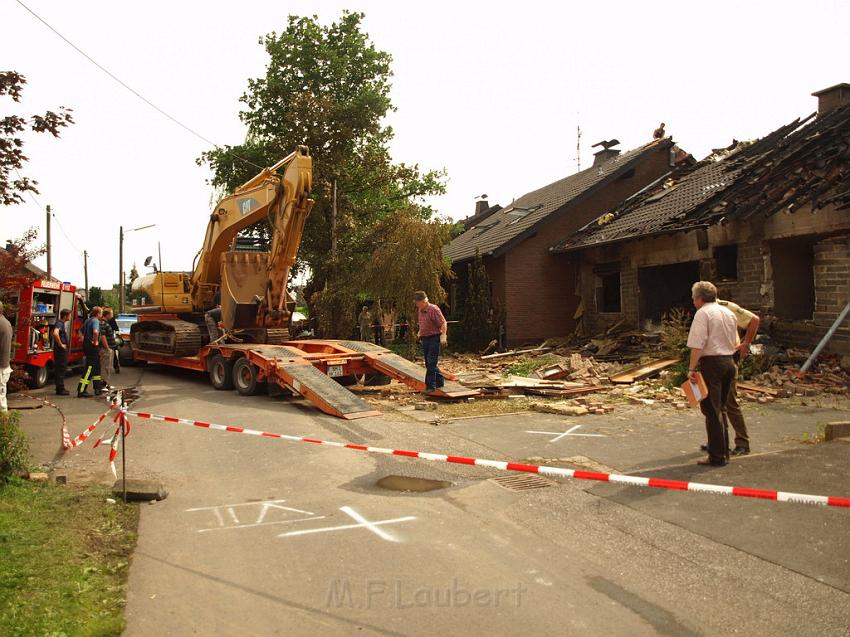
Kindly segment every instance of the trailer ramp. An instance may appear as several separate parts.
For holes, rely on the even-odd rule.
[[[314,404],[322,411],[327,414],[351,420],[365,417],[382,415],[380,411],[374,410],[370,404],[361,399],[308,362],[294,362],[278,363],[274,370],[278,380]]]
[[[418,365],[394,353],[387,349],[371,343],[356,341],[340,341],[339,345],[348,349],[363,353],[366,359],[372,368],[419,391],[425,391],[425,369]],[[446,379],[445,386],[430,395],[439,397],[452,398],[465,398],[479,395],[479,390],[470,389],[454,381],[456,377],[451,374],[443,373]]]

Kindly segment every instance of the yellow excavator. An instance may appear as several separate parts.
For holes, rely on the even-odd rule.
[[[307,146],[298,146],[294,152],[240,186],[216,206],[210,216],[203,245],[195,257],[192,273],[158,271],[133,281],[132,291],[145,293],[153,303],[136,309],[140,319],[131,329],[131,343],[134,351],[175,357],[194,356],[210,340],[204,324],[205,312],[221,304],[221,318],[226,338],[229,342],[275,344],[288,340],[292,304],[288,302],[287,280],[301,241],[305,222],[314,202],[310,197],[312,181],[312,160]],[[240,251],[236,249],[236,239],[239,232],[266,218],[272,230],[270,252]]]

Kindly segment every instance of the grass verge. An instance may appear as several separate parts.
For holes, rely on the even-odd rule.
[[[77,488],[41,485],[17,479],[0,486],[0,635],[104,636],[120,634],[124,627],[124,610],[129,557],[135,545],[139,511],[137,505],[108,504],[109,491],[103,487]]]

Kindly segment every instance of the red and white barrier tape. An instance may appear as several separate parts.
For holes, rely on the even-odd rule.
[[[850,508],[850,497],[823,496],[741,487],[736,487],[607,473],[595,472],[474,458],[468,457],[374,447],[321,440],[191,420],[125,410],[124,413],[141,418],[188,425],[202,428],[310,443],[372,453],[386,454],[442,462],[489,467],[505,471],[525,472],[565,478],[599,481],[636,486],[764,499],[769,500]]]
[[[67,419],[64,413],[60,407],[54,403],[46,399],[21,392],[19,395],[35,400],[54,408],[60,415],[62,419],[62,428],[63,448],[66,449],[70,447],[70,439],[67,424]]]
[[[73,440],[70,440],[66,425],[63,430],[63,446],[65,450],[75,448],[87,440],[96,427],[101,423],[118,404],[118,402],[113,402],[107,411],[100,415],[94,423],[88,427]]]

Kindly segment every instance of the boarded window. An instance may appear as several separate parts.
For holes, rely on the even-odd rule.
[[[804,237],[794,237],[796,238],[771,242],[770,246],[774,293],[774,312],[780,319],[812,319],[815,305],[814,282],[814,240]]]
[[[737,262],[738,248],[736,244],[730,245],[715,248],[714,255],[718,279],[723,280],[737,280],[738,276],[737,271]]]

